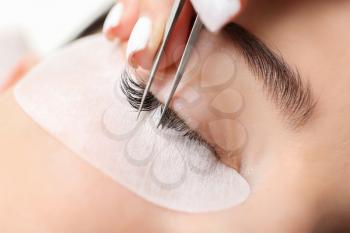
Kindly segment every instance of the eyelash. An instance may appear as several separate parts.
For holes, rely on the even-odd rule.
[[[188,139],[192,142],[200,144],[207,147],[217,156],[217,154],[214,146],[211,145],[207,142],[196,132],[189,127],[175,112],[170,109],[169,108],[166,112],[165,116],[161,123],[162,128],[172,129],[180,133],[184,137]],[[121,76],[121,82],[120,87],[123,93],[126,97],[129,104],[136,110],[138,110],[141,104],[142,97],[146,86],[142,83],[137,83],[132,77],[128,70],[124,70]],[[145,112],[150,112],[154,111],[158,109],[163,110],[163,104],[158,101],[153,94],[149,93],[146,97],[143,108],[141,110]]]

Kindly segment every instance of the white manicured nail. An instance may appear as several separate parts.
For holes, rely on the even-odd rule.
[[[146,49],[150,39],[152,31],[152,22],[150,18],[146,17],[140,17],[135,25],[130,37],[128,44],[127,49],[126,55],[129,62],[131,62],[131,58],[135,53],[143,50]]]
[[[235,16],[237,15],[241,8],[241,1],[239,0],[191,0],[193,6],[199,15],[204,24],[210,32],[214,32],[218,31]]]
[[[121,3],[117,3],[111,10],[105,20],[103,28],[103,33],[107,33],[111,28],[114,28],[118,26],[119,25],[123,15],[124,7],[123,3],[119,2]]]

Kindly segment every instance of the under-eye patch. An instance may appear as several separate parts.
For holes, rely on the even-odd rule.
[[[106,42],[103,38],[98,36],[83,40],[59,52],[45,61],[18,85],[16,89],[16,96],[19,103],[28,114],[45,129],[84,159],[102,172],[111,177],[120,184],[141,197],[155,204],[169,209],[194,213],[220,210],[234,206],[245,200],[249,193],[249,187],[246,181],[234,170],[221,163],[210,148],[199,141],[193,141],[183,135],[184,129],[170,127],[165,130],[159,130],[156,126],[157,111],[150,113],[140,121],[136,121],[137,114],[127,101],[120,88],[123,65],[118,46]]]

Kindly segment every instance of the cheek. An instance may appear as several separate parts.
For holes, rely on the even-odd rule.
[[[171,132],[156,130],[154,118],[146,117],[140,121],[136,121],[137,114],[128,104],[121,93],[119,84],[122,67],[122,61],[118,55],[118,48],[98,37],[84,40],[62,51],[45,62],[27,77],[16,89],[16,96],[19,103],[29,115],[43,127],[81,157],[105,174],[124,187],[153,204],[173,210],[188,212],[208,212],[228,208],[238,204],[245,200],[249,193],[249,187],[246,181],[234,170],[225,166],[217,160],[208,149],[195,143],[191,144],[188,140]]]

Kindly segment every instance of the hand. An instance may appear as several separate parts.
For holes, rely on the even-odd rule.
[[[117,39],[124,41],[129,40],[126,53],[127,59],[130,64],[135,67],[139,66],[146,69],[150,68],[154,57],[161,42],[166,22],[174,0],[120,0],[113,8],[106,20],[103,31],[107,38],[111,40]],[[231,21],[240,13],[245,0],[233,0],[229,1],[225,0],[214,1],[208,0],[192,0],[186,2],[184,9],[175,27],[174,32],[170,39],[169,45],[165,52],[167,56],[162,62],[161,68],[168,67],[178,60],[180,55],[178,51],[186,42],[190,29],[191,20],[193,16],[194,12],[192,5],[198,13],[208,30],[213,32],[217,32],[227,23]]]

